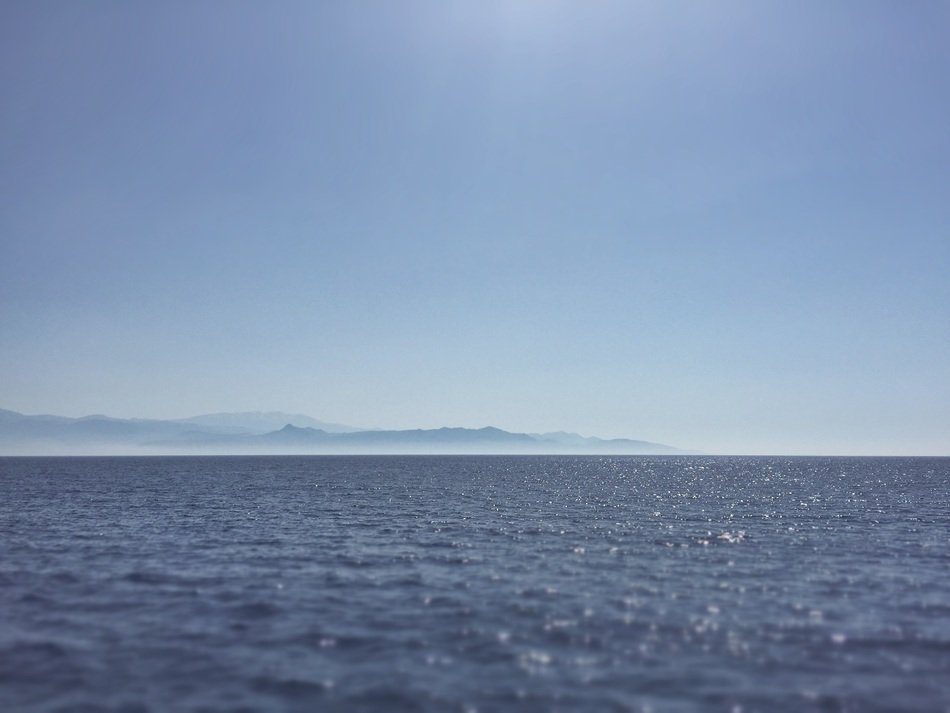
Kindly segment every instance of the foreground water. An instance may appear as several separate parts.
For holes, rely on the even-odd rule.
[[[243,458],[0,458],[0,705],[11,711],[556,711],[947,711],[950,702],[950,459],[447,457],[251,457]]]

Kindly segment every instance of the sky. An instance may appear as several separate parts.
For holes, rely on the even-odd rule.
[[[250,2],[21,1],[0,4],[0,407],[28,413],[174,418],[219,411],[281,410],[364,427],[493,426],[523,432],[567,430],[589,435],[638,438],[711,453],[950,455],[950,4],[942,2],[686,2],[564,2],[553,0]]]

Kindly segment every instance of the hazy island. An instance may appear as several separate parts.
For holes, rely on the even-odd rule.
[[[173,420],[111,418],[102,414],[77,418],[49,415],[29,415],[0,409],[0,455],[114,455],[235,454],[614,454],[681,454],[690,452],[662,444],[632,439],[604,439],[563,432],[537,434],[510,432],[494,427],[391,430],[370,430],[322,421],[303,415],[274,412],[220,413]]]

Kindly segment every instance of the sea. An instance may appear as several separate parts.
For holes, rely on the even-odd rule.
[[[16,712],[435,711],[725,711],[950,711],[950,458],[666,457],[293,456],[0,458],[0,710]]]

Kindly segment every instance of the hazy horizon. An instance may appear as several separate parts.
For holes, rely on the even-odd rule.
[[[185,3],[133,4],[104,0],[90,3],[5,3],[0,17],[0,407],[30,414],[172,419],[219,412],[282,411],[367,428],[496,427],[521,434],[567,431],[607,438],[633,438],[713,454],[950,455],[950,44],[950,5],[943,3],[580,3],[534,0],[470,2]]]
[[[707,452],[694,449],[687,444],[644,442],[644,446],[657,446],[662,450],[626,451],[621,447],[611,451],[608,445],[628,440],[643,441],[633,436],[607,438],[594,434],[560,430],[541,433],[512,429],[503,433],[544,437],[558,436],[566,439],[537,442],[526,447],[487,443],[469,445],[450,441],[443,445],[429,446],[421,442],[359,444],[340,442],[325,444],[232,442],[229,446],[204,443],[157,444],[148,441],[138,444],[128,441],[96,441],[94,435],[86,439],[58,441],[47,434],[37,439],[18,442],[8,436],[0,425],[0,456],[41,455],[112,455],[123,456],[146,455],[504,455],[648,455],[836,457],[907,457],[906,454],[829,452],[819,453],[759,453]],[[423,428],[416,426],[394,429],[381,429],[323,421],[308,414],[292,414],[277,412],[248,411],[241,413],[196,414],[176,419],[151,419],[147,417],[126,417],[135,423],[152,421],[194,425],[208,435],[221,434],[272,435],[291,425],[304,432],[315,429],[346,437],[354,434],[381,433],[411,433],[415,431],[476,431],[497,429],[493,424],[463,426],[448,424]],[[107,414],[85,414],[81,416],[66,416],[67,420],[109,419],[126,420]],[[27,417],[64,418],[63,414],[20,414]],[[586,446],[576,443],[576,437],[602,442]],[[948,453],[915,454],[920,457],[950,457]],[[220,429],[221,423],[229,423],[231,428]],[[223,422],[214,417],[225,417]]]

